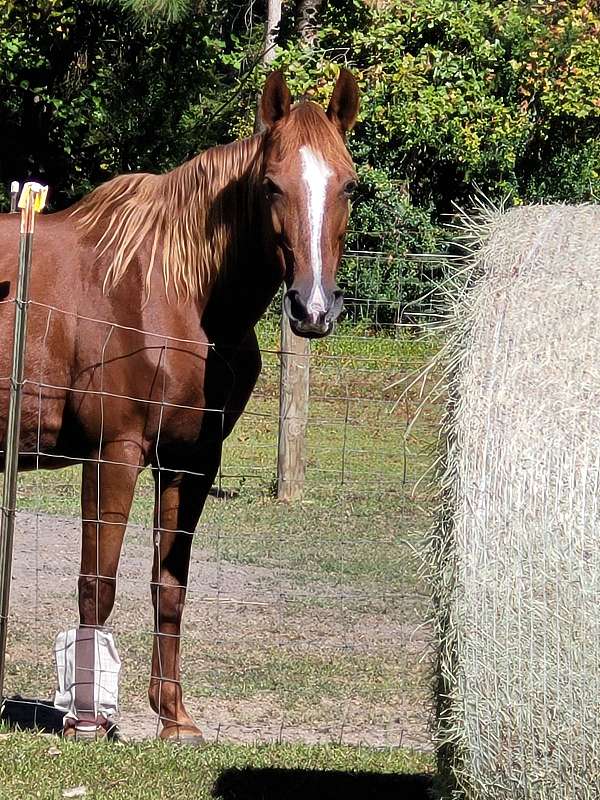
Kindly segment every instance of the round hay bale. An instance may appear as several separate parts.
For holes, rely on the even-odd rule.
[[[437,726],[440,771],[447,781],[446,795],[472,800],[589,800],[600,797],[600,207],[588,206],[536,206],[489,214],[483,224],[473,226],[480,240],[470,259],[468,284],[458,295],[453,311],[455,330],[452,340],[441,521],[432,537],[432,564],[438,641]]]

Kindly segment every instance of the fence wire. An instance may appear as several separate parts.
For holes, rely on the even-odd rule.
[[[263,366],[259,382],[244,414],[225,445],[217,479],[195,533],[182,635],[182,675],[185,703],[209,740],[334,742],[424,746],[427,741],[428,666],[423,658],[430,635],[424,622],[427,602],[416,572],[415,548],[427,523],[427,493],[418,486],[432,460],[428,448],[436,438],[437,410],[428,408],[405,436],[419,401],[414,390],[400,402],[398,382],[415,373],[427,357],[427,348],[403,322],[402,277],[398,263],[396,299],[348,297],[349,317],[332,336],[312,345],[305,499],[288,507],[275,501],[279,381],[278,318],[271,314],[258,326]],[[20,476],[5,695],[51,700],[56,682],[52,645],[58,632],[78,625],[77,582],[80,575],[81,513],[79,509],[81,470],[79,463],[61,470],[23,472]],[[160,539],[153,536],[154,483],[169,471],[157,465],[140,473],[119,566],[115,607],[105,627],[114,633],[121,658],[121,730],[134,738],[155,734],[159,728],[147,702],[154,619],[150,596],[151,563]],[[59,391],[91,393],[62,385],[48,370],[43,358],[26,376],[28,394],[38,393],[37,445],[20,453],[36,466],[55,457],[41,443],[42,396]],[[154,405],[160,414],[172,407],[166,385],[158,401],[125,396],[103,384],[95,393],[101,407],[107,398]],[[393,271],[386,252],[350,253],[346,275],[385,260],[387,280]],[[46,340],[67,311],[30,301],[30,311],[45,315],[44,336]],[[100,442],[96,465],[99,494],[104,469],[108,464],[137,472],[137,467],[112,460]],[[88,320],[101,334],[104,354],[118,325],[110,321]],[[107,521],[97,510],[87,521],[96,526],[96,537],[122,522]],[[195,344],[155,334],[157,345],[167,356],[170,346]],[[113,579],[95,569],[87,577]],[[8,376],[0,376],[0,385],[7,386]]]

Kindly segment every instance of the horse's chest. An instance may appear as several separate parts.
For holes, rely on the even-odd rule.
[[[185,438],[193,440],[197,437],[206,405],[204,387],[207,346],[200,342],[177,340],[173,337],[150,334],[113,327],[100,337],[82,337],[85,345],[78,349],[78,362],[75,381],[78,401],[73,410],[92,439],[101,427],[103,439],[128,435],[151,444],[159,439],[181,441]]]
[[[163,441],[192,442],[196,440],[202,426],[207,406],[205,387],[205,360],[179,355],[163,374],[164,382],[161,388],[158,406],[154,408],[155,428],[157,437]]]

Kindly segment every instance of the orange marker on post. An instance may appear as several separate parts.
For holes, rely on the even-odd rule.
[[[21,210],[21,233],[33,234],[35,214],[41,212],[44,208],[47,195],[48,187],[35,182],[26,182],[23,187],[19,201],[18,206]]]

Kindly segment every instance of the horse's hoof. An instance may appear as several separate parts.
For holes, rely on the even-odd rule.
[[[63,730],[63,738],[70,741],[90,743],[100,741],[109,741],[115,743],[121,743],[125,740],[120,733],[117,725],[113,722],[107,721],[106,725],[83,724],[70,721]]]
[[[108,736],[106,729],[102,726],[82,725],[84,726],[75,726],[68,728],[63,731],[63,738],[72,741],[90,743],[108,739]]]
[[[206,741],[200,731],[194,727],[172,726],[161,731],[159,738],[164,741],[175,744],[191,747],[200,747],[205,745]]]

